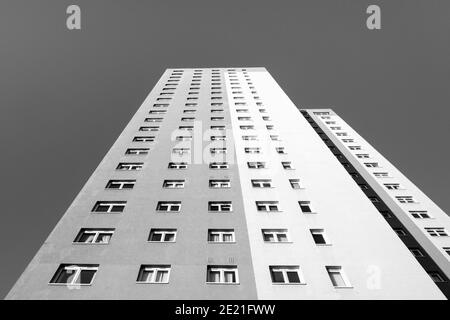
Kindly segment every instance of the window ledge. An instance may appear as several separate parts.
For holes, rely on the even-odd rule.
[[[150,282],[136,281],[136,284],[151,284],[149,285],[156,284],[169,284],[169,282]]]
[[[71,288],[69,287],[87,286],[91,286],[92,284],[93,283],[87,284],[75,284],[59,283],[48,283],[48,285],[55,286],[63,286],[67,287]]]
[[[304,285],[308,284],[306,282],[300,283],[276,283],[272,282],[272,285]]]
[[[238,242],[234,241],[230,242],[220,241],[208,241],[207,240],[208,244],[235,244]]]
[[[206,282],[206,284],[211,285],[238,285],[241,283],[237,282],[233,283],[217,282]]]

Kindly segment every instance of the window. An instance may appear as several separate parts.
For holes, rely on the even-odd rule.
[[[279,209],[278,205],[279,205],[278,201],[256,201],[256,203],[257,211],[264,212],[275,212],[279,211]]]
[[[272,283],[277,284],[303,284],[305,283],[300,274],[299,266],[269,266],[270,273],[271,275]]]
[[[416,203],[416,202],[412,196],[397,196],[396,198],[398,202],[405,204],[408,203]]]
[[[162,122],[163,120],[163,118],[147,118],[146,117],[145,122]]]
[[[247,116],[246,117],[240,116],[238,118],[239,121],[252,121],[251,117]]]
[[[290,184],[293,189],[301,189],[302,187],[300,183],[300,179],[289,179]]]
[[[179,130],[193,131],[193,126],[179,126]]]
[[[184,154],[189,154],[190,152],[190,148],[173,148],[172,152],[175,154],[183,155]]]
[[[258,139],[256,135],[243,135],[242,138],[242,140],[247,141],[257,141]]]
[[[349,146],[349,149],[352,150],[361,150],[361,146]]]
[[[374,163],[376,162],[372,163],[364,163],[365,166],[369,168],[375,168],[379,167],[378,163]]]
[[[400,190],[401,188],[401,186],[400,185],[395,183],[396,184],[384,184],[385,187],[389,190]]]
[[[245,153],[250,154],[257,154],[261,153],[261,149],[258,147],[245,147],[244,150]]]
[[[171,266],[169,265],[141,265],[138,276],[137,281],[139,283],[169,283],[169,278]]]
[[[190,141],[192,140],[192,136],[176,136],[175,140],[178,141]]]
[[[318,245],[325,245],[330,244],[325,235],[324,229],[310,229],[311,234],[315,243]]]
[[[104,213],[108,213],[123,212],[125,208],[126,202],[127,201],[97,201],[92,210],[92,212]]]
[[[373,173],[375,177],[380,178],[385,178],[389,177],[389,174],[386,172],[375,172]]]
[[[337,132],[336,135],[339,136],[347,136],[347,133],[343,132]]]
[[[400,228],[395,228],[393,229],[395,233],[399,236],[406,236],[406,233],[404,229]]]
[[[170,105],[168,104],[153,104],[153,107],[157,108],[162,107],[167,107]],[[169,88],[165,89],[162,90],[168,90],[170,89],[171,90],[175,90],[175,88]]]
[[[119,164],[116,169],[119,170],[129,171],[134,170],[141,170],[143,166],[143,163],[119,163]]]
[[[209,229],[208,232],[208,242],[227,242],[232,243],[230,242],[235,242],[235,234],[233,229]]]
[[[193,122],[195,119],[195,117],[183,117],[182,116],[181,121],[186,122]]]
[[[149,114],[166,114],[167,112],[167,110],[151,110],[150,109]]]
[[[236,112],[239,113],[245,113],[249,111],[249,109],[236,109]]]
[[[175,242],[176,240],[177,229],[166,229],[152,228],[149,235],[148,241],[151,242]]]
[[[277,147],[276,150],[277,153],[280,154],[286,154],[285,149],[284,147]]]
[[[411,248],[409,249],[413,255],[417,258],[418,257],[424,257],[424,256],[421,250],[417,248]]]
[[[309,214],[309,213],[313,213],[313,211],[311,207],[310,201],[298,201],[300,208],[303,214],[304,213]]]
[[[369,198],[368,196],[369,200],[373,203],[379,203],[380,201],[380,199],[379,198],[374,196],[370,196]]]
[[[428,213],[427,211],[409,211],[412,216],[417,219],[430,219],[431,217]]]
[[[185,180],[164,180],[163,184],[163,188],[167,188],[176,189],[184,188],[185,184]]]
[[[369,158],[369,155],[367,154],[356,154],[356,157],[359,158]]]
[[[144,155],[148,154],[150,149],[148,148],[131,148],[127,149],[125,154],[128,155]]]
[[[211,113],[220,113],[225,111],[222,109],[213,109],[212,108]]]
[[[61,264],[58,268],[50,283],[53,284],[78,285],[89,285],[92,283],[99,266],[98,264]]]
[[[189,165],[185,162],[171,162],[168,164],[168,168],[171,169],[187,169],[187,165]]]
[[[226,136],[211,136],[211,141],[224,141],[226,140]]]
[[[351,287],[351,286],[348,280],[343,271],[341,266],[326,266],[326,269],[332,283],[335,288],[340,288]]]
[[[114,232],[114,228],[82,228],[76,237],[74,241],[74,243],[97,244],[108,244]]]
[[[210,126],[210,129],[213,130],[225,130],[225,126],[223,125],[216,125],[214,126]]]
[[[224,117],[211,117],[210,120],[213,121],[223,121],[224,119]]]
[[[272,187],[271,182],[272,184],[272,180],[270,179],[252,179],[251,182],[253,187],[256,188],[270,188]]]
[[[157,126],[141,126],[139,129],[139,131],[159,131],[159,128],[161,127]]]
[[[212,283],[231,284],[235,284],[239,283],[238,273],[237,266],[214,266],[211,265],[207,266],[207,283]]]
[[[253,130],[254,128],[254,126],[252,125],[241,125],[240,128],[242,130]]]
[[[158,211],[167,212],[179,212],[181,209],[181,201],[159,201],[157,204],[156,210]]]
[[[247,162],[248,168],[253,169],[262,169],[266,168],[266,163],[264,162]]]
[[[279,136],[277,135],[270,135],[271,140],[274,141],[280,141]]]
[[[281,162],[282,165],[284,169],[288,170],[292,170],[293,168],[291,164],[291,162]]]
[[[183,110],[183,113],[189,114],[194,113],[197,111],[193,109],[185,109],[187,110]]]
[[[212,154],[226,154],[227,150],[226,148],[210,148],[211,155]]]
[[[258,110],[260,111],[258,112],[262,113],[266,113],[268,111],[266,109],[262,108]]]
[[[450,254],[450,247],[444,247],[443,249],[449,256]]]
[[[445,229],[446,228],[438,227],[434,227],[432,228],[425,228],[426,231],[433,237],[445,237],[449,235]]]
[[[229,167],[228,163],[226,162],[213,162],[209,164],[209,168],[212,169],[228,169]]]
[[[230,180],[229,179],[225,179],[219,180],[220,179],[215,179],[213,180],[209,180],[209,187],[212,188],[230,188],[231,186]]]
[[[212,212],[231,212],[232,210],[232,202],[230,201],[209,201],[208,204],[208,210]]]
[[[441,276],[439,272],[428,272],[428,273],[432,279],[435,283],[445,282],[444,278]]]
[[[262,229],[262,233],[264,242],[289,242],[287,229]]]
[[[109,181],[106,186],[107,189],[132,189],[134,186],[136,182],[136,180],[109,180]]]
[[[353,143],[354,141],[354,139],[343,139],[341,140],[345,143]]]

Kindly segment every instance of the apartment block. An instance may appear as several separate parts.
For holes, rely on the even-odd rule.
[[[177,68],[167,69],[63,216],[9,293],[7,299],[445,299],[449,296],[449,217],[330,109],[298,109],[264,68]]]

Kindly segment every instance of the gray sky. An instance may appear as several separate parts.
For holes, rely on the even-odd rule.
[[[421,1],[331,0],[285,1],[243,0],[137,1],[42,1],[5,0],[0,2],[0,141],[2,146],[0,191],[2,208],[0,224],[0,298],[6,294],[166,68],[173,67],[266,67],[298,107],[331,107],[407,176],[446,212],[450,207],[449,135],[450,67],[450,1],[434,0]],[[380,4],[382,11],[382,31],[369,31],[365,26],[365,10],[369,4]],[[65,26],[66,11],[68,4],[79,4],[82,11],[82,31],[68,31]]]

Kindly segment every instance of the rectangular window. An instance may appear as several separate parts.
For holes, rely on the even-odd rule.
[[[239,113],[246,113],[250,110],[248,109],[236,109],[236,112]]]
[[[178,141],[190,141],[192,140],[192,136],[176,136],[175,140]]]
[[[336,135],[339,136],[347,136],[347,133],[343,132],[336,132]]]
[[[446,232],[445,228],[439,227],[435,227],[431,228],[425,228],[425,229],[428,233],[430,235],[433,237],[447,237],[448,235],[447,230]]]
[[[148,148],[131,148],[127,149],[125,154],[128,155],[144,155],[148,154],[150,149]]]
[[[318,245],[325,245],[330,244],[328,240],[325,235],[324,229],[310,229],[311,234],[315,243]]]
[[[126,203],[126,201],[97,201],[92,210],[92,212],[103,213],[119,213],[124,211]]]
[[[183,113],[189,114],[194,113],[197,111],[193,109],[185,109],[187,110],[183,110]]]
[[[399,203],[407,204],[408,203],[416,203],[416,202],[412,196],[397,196],[396,198]]]
[[[188,164],[185,162],[171,162],[168,164],[168,168],[171,169],[187,169]]]
[[[89,285],[92,283],[95,276],[98,270],[99,266],[98,264],[61,264],[52,278],[50,282],[52,284],[78,285]]]
[[[139,131],[159,131],[159,128],[161,127],[157,126],[141,126],[139,129]]]
[[[171,266],[169,265],[141,265],[138,276],[137,281],[139,283],[169,283],[169,279]]]
[[[375,177],[380,178],[385,178],[389,177],[389,174],[386,172],[375,172],[373,173]]]
[[[227,169],[229,168],[229,164],[226,162],[213,162],[209,164],[209,168],[212,169]]]
[[[223,125],[217,125],[215,126],[210,126],[210,129],[213,130],[225,130],[225,126]]]
[[[341,140],[345,143],[354,143],[354,139],[343,139]]]
[[[143,167],[143,163],[119,163],[119,164],[116,169],[118,170],[129,171],[135,170],[137,171],[142,169]]]
[[[241,125],[240,128],[242,130],[253,130],[254,128],[254,126],[252,125]]]
[[[247,162],[248,168],[253,169],[262,169],[266,168],[266,163],[264,162]]]
[[[213,179],[209,180],[209,187],[212,188],[229,188],[231,187],[231,183],[229,179]]]
[[[179,130],[193,131],[193,126],[179,126]]]
[[[177,229],[168,229],[156,228],[152,228],[149,235],[148,242],[175,242],[176,240]]]
[[[270,179],[251,179],[252,187],[257,188],[271,188],[272,186],[272,180]]]
[[[182,155],[191,153],[190,152],[190,148],[173,148],[172,152],[175,154]]]
[[[218,266],[208,265],[207,268],[207,283],[233,284],[239,283],[238,272],[237,266]]]
[[[153,107],[158,108],[164,107],[168,107],[170,105],[168,104],[153,104]],[[175,88],[169,88],[167,89],[174,90],[175,90]]]
[[[243,117],[245,116],[239,116],[238,119],[240,121],[252,121],[251,117],[247,116]]]
[[[227,150],[226,148],[210,148],[211,155],[212,154],[226,154]]]
[[[208,232],[208,242],[219,242],[223,243],[224,242],[231,243],[235,242],[235,233],[233,229],[209,229]]]
[[[282,165],[284,169],[289,170],[293,170],[293,168],[291,162],[281,162]]]
[[[270,135],[271,140],[274,141],[280,141],[280,139],[278,135]]]
[[[352,150],[361,150],[361,146],[349,146],[349,149]]]
[[[333,286],[336,288],[340,288],[351,287],[351,286],[348,280],[343,271],[341,266],[325,266]]]
[[[113,228],[82,228],[76,237],[74,241],[74,243],[97,244],[108,244],[113,234],[115,229]]]
[[[378,163],[372,162],[374,163],[364,163],[365,166],[369,168],[375,168],[379,167]]]
[[[136,180],[109,180],[106,186],[107,189],[133,189],[136,182]]]
[[[256,201],[256,203],[257,211],[264,212],[275,212],[279,211],[279,205],[278,201]]]
[[[369,158],[369,154],[356,154],[356,157],[361,159],[362,158]]]
[[[211,113],[221,113],[225,111],[222,109],[213,109],[212,108]]]
[[[258,139],[256,135],[243,135],[242,138],[242,140],[247,141],[257,141]]]
[[[145,122],[162,122],[163,120],[163,118],[147,118],[146,117]]]
[[[213,121],[223,121],[224,119],[224,117],[211,117],[210,120]]]
[[[427,211],[409,211],[412,216],[417,219],[430,219],[431,217],[428,213]]]
[[[445,282],[444,278],[443,278],[439,272],[428,272],[428,273],[434,282],[437,283]]]
[[[302,187],[300,183],[300,179],[289,179],[290,184],[293,189],[301,189]]]
[[[183,117],[182,116],[181,121],[186,122],[193,122],[195,119],[195,117]]]
[[[270,273],[271,275],[272,283],[277,284],[303,284],[305,283],[301,276],[299,266],[269,266]]]
[[[444,247],[443,249],[450,257],[450,247]]]
[[[399,236],[406,236],[406,233],[404,229],[400,228],[395,228],[393,229],[395,233]]]
[[[390,184],[384,184],[385,187],[389,190],[400,190],[401,188],[400,184],[394,183]]]
[[[262,233],[264,242],[289,242],[288,234],[288,230],[286,229],[262,229]]]
[[[245,153],[250,154],[259,154],[261,153],[261,149],[257,147],[245,147],[244,150]]]
[[[417,258],[418,257],[424,257],[424,256],[421,250],[417,248],[411,248],[409,249],[413,255]]]
[[[156,210],[158,211],[167,212],[179,212],[181,209],[181,201],[159,201],[157,204]]]
[[[185,184],[185,180],[164,180],[163,184],[163,188],[176,189],[184,188]]]
[[[223,136],[212,136],[210,137],[211,141],[226,141],[226,136],[221,135]]]
[[[149,114],[166,114],[167,112],[167,110],[151,110],[150,109]]]
[[[231,212],[232,210],[232,202],[230,201],[209,201],[208,204],[208,210],[212,212]]]
[[[311,206],[310,201],[298,201],[300,208],[302,212],[303,213],[308,214],[313,213],[312,207]]]
[[[277,147],[276,150],[277,153],[280,154],[286,154],[285,148],[283,147]]]

